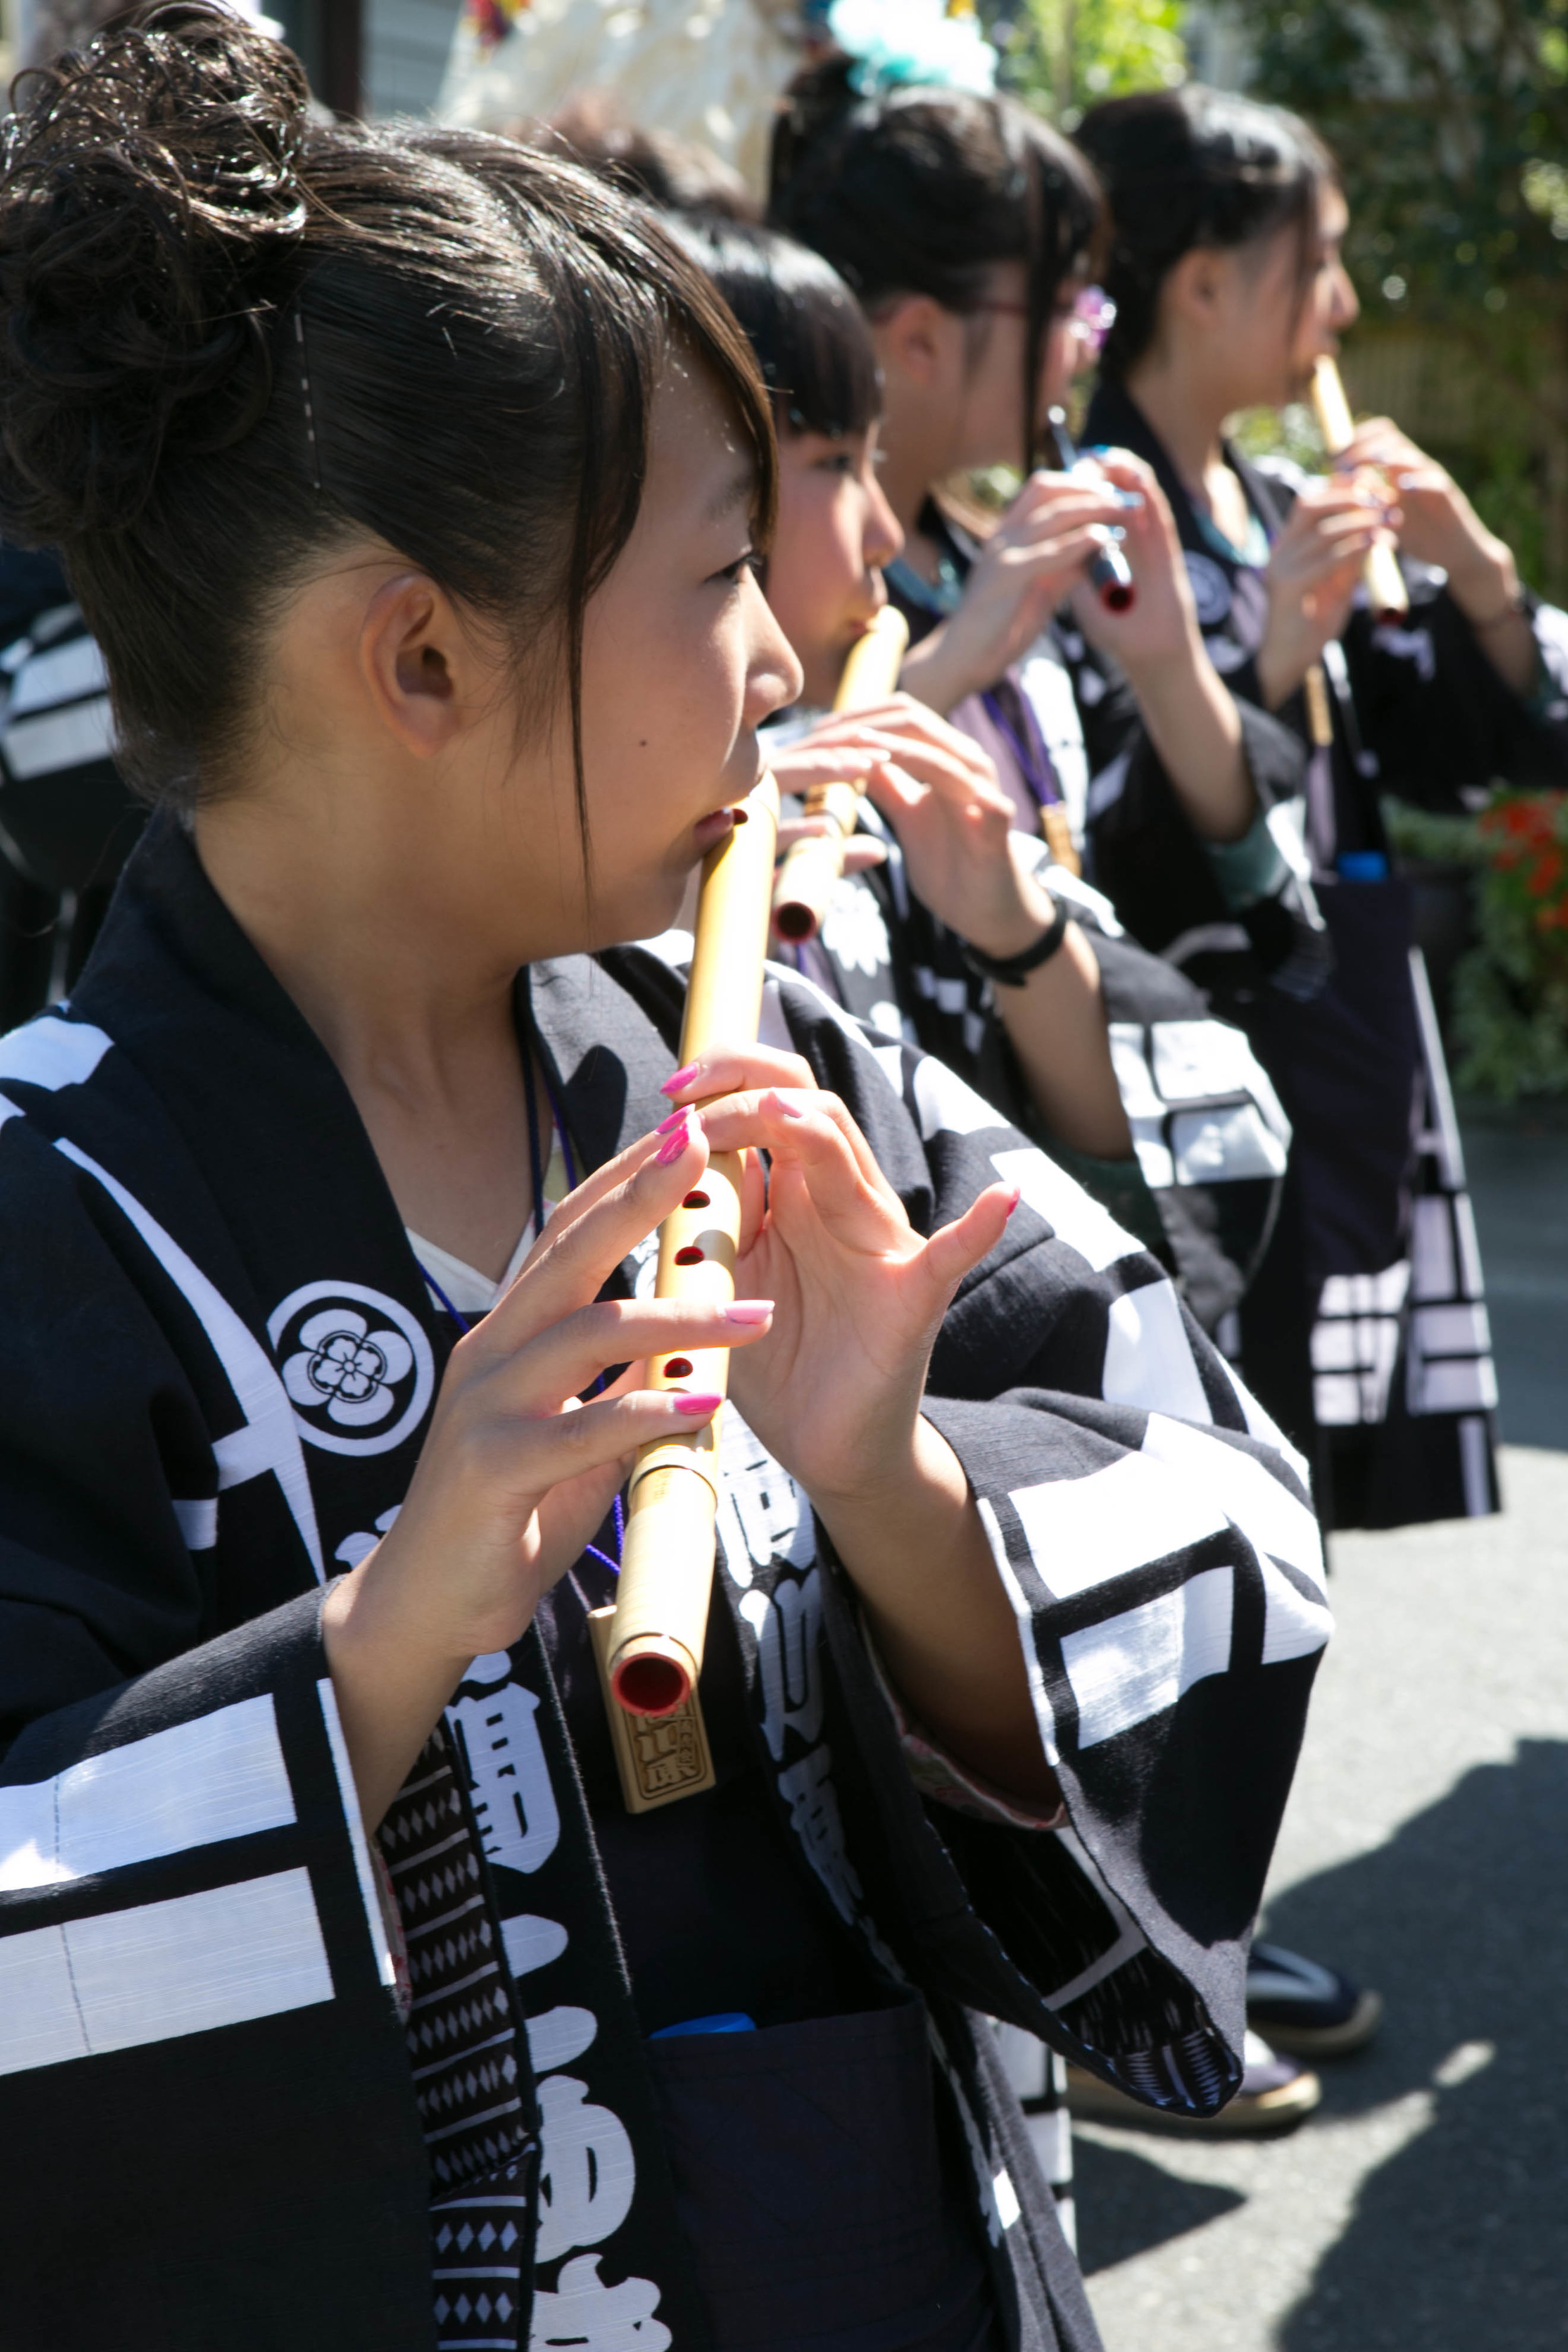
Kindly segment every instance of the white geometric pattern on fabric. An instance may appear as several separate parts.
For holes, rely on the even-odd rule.
[[[989,1155],[998,1178],[1019,1190],[1023,1202],[1052,1226],[1060,1241],[1077,1252],[1097,1272],[1141,1252],[1141,1246],[1077,1182],[1037,1148],[1007,1149]],[[998,1124],[993,1112],[989,1124]]]
[[[1321,1538],[1315,1514],[1262,1464],[1238,1447],[1159,1412],[1150,1412],[1142,1455],[1161,1462],[1169,1471],[1190,1477],[1194,1501],[1200,1496],[1211,1509],[1216,1501],[1260,1557],[1272,1556],[1308,1577],[1320,1592],[1325,1589]]]
[[[1268,1664],[1311,1654],[1324,1647],[1334,1628],[1328,1606],[1311,1601],[1292,1584],[1272,1559],[1266,1558],[1260,1561],[1266,1601],[1266,1622],[1260,1662]]]
[[[1079,1710],[1079,1748],[1084,1750],[1169,1709],[1195,1681],[1227,1670],[1230,1654],[1235,1571],[1221,1568],[1197,1573],[1182,1588],[1062,1640],[1063,1661]]]
[[[913,1089],[921,1138],[928,1141],[940,1132],[963,1135],[995,1129],[1005,1124],[996,1108],[935,1057],[922,1055],[915,1068]]]
[[[215,1443],[221,1489],[270,1471],[276,1475],[319,1582],[326,1580],[313,1500],[294,1415],[277,1372],[256,1339],[218,1290],[174,1238],[118,1181],[67,1139],[59,1139],[54,1148],[101,1184],[130,1220],[195,1312],[230,1384],[243,1419],[243,1428]]]
[[[0,1077],[53,1091],[89,1080],[112,1045],[113,1040],[100,1028],[47,1013],[0,1038]]]
[[[1069,1826],[1057,1832],[1058,1840],[1108,1910],[1116,1931],[1113,1941],[1072,1979],[1043,1997],[1044,2006],[1058,2011],[1079,2000],[1147,1946],[1147,1938],[1132,1916],[1110,1886],[1086,1845]]]
[[[1384,1422],[1398,1351],[1411,1274],[1410,1261],[1402,1259],[1375,1274],[1331,1276],[1323,1286],[1310,1339],[1315,1418],[1323,1426],[1350,1426]]]
[[[317,1679],[317,1695],[329,1740],[345,1825],[350,1835],[358,1883],[380,1981],[390,1989],[396,1985],[396,1972],[368,1846],[351,1759],[338,1706],[334,1685],[329,1675]]]
[[[1288,1139],[1291,1129],[1277,1095],[1241,1030],[1215,1020],[1162,1020],[1151,1024],[1153,1081],[1162,1097],[1169,1104],[1206,1100],[1236,1093],[1250,1094],[1269,1112],[1273,1130]]]
[[[187,1549],[193,1552],[213,1549],[217,1541],[217,1497],[172,1498],[172,1506]]]
[[[1270,1131],[1256,1104],[1247,1103],[1225,1108],[1176,1113],[1171,1119],[1172,1153],[1177,1181],[1190,1185],[1284,1176],[1288,1161],[1289,1142]]]
[[[106,695],[68,708],[0,728],[0,745],[8,771],[16,779],[26,781],[111,758],[115,748],[111,706]]]
[[[1224,1530],[1228,1521],[1214,1496],[1143,1454],[1127,1454],[1101,1469],[1077,1478],[1059,1478],[1009,1493],[1041,1581],[1054,1597],[1064,1600],[1107,1583]]]
[[[27,652],[19,668],[6,705],[6,717],[10,719],[109,690],[109,679],[105,659],[95,637],[81,634],[64,644]]]
[[[297,1817],[270,1694],[263,1694],[90,1757],[47,1780],[0,1787],[0,1891],[10,1892],[78,1880],[186,1850],[292,1824]]]
[[[1194,1423],[1212,1423],[1213,1413],[1193,1355],[1180,1303],[1171,1281],[1164,1279],[1130,1292],[1112,1301],[1108,1311],[1108,1337],[1100,1390],[1105,1400],[1149,1409],[1158,1406]]]
[[[184,1896],[41,1928],[0,1940],[0,2074],[20,2071],[213,2030],[333,2000],[333,1987],[308,1872],[301,1868]]]
[[[814,982],[786,967],[767,964],[759,1031],[759,1043],[793,1055],[799,1050],[790,1031],[783,1005],[781,983],[787,983],[792,992],[808,995],[812,1011],[827,1019],[876,1063],[895,1097],[902,1097],[902,1047],[877,1042],[858,1021],[844,1010]],[[991,1125],[1000,1123],[994,1111],[988,1112]]]

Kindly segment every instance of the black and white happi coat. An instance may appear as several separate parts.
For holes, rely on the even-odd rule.
[[[1071,631],[1065,634],[1089,753],[1086,814],[1089,867],[1133,935],[1201,982],[1217,1011],[1245,1026],[1279,1088],[1295,1131],[1295,1155],[1274,1246],[1243,1314],[1243,1361],[1274,1410],[1315,1453],[1320,1506],[1335,1525],[1389,1525],[1496,1509],[1492,1415],[1497,1394],[1479,1251],[1443,1050],[1419,950],[1412,946],[1411,902],[1381,820],[1381,793],[1443,811],[1475,803],[1495,780],[1560,784],[1568,775],[1568,616],[1531,601],[1541,666],[1534,693],[1516,696],[1497,673],[1437,572],[1405,562],[1412,611],[1400,625],[1378,625],[1362,600],[1323,658],[1334,743],[1314,750],[1303,692],[1268,713],[1255,669],[1268,610],[1264,578],[1207,530],[1158,437],[1120,386],[1100,386],[1084,428],[1093,442],[1126,446],[1152,465],[1171,502],[1209,656],[1237,700],[1249,768],[1283,858],[1275,889],[1244,911],[1232,908],[1149,740],[1124,678]],[[1287,519],[1300,478],[1288,467],[1260,468],[1227,451],[1254,517],[1271,539]],[[1313,925],[1328,955],[1314,959]]]
[[[115,766],[108,678],[101,654],[52,558],[0,548],[0,1028],[8,1029],[67,992],[82,968],[122,866],[147,813],[134,801]]]
[[[886,864],[839,881],[817,937],[796,959],[842,1005],[882,1035],[900,1038],[939,1057],[1016,1124],[1067,1161],[1080,1182],[1171,1267],[1181,1297],[1206,1332],[1234,1357],[1238,1340],[1237,1311],[1272,1232],[1288,1161],[1291,1129],[1278,1096],[1240,1028],[1215,1018],[1194,983],[1129,939],[1106,898],[1057,862],[1038,835],[1017,837],[1045,888],[1066,903],[1098,961],[1112,1066],[1133,1142],[1134,1164],[1108,1162],[1065,1151],[1043,1129],[997,1012],[995,989],[965,961],[961,940],[914,893],[894,830],[863,802],[859,824],[885,845]]]
[[[0,1045],[0,2061],[6,2274],[0,2341],[62,2352],[533,2347],[642,2352],[705,2342],[641,2039],[557,1690],[537,1633],[475,1663],[378,1835],[397,1932],[380,1900],[318,1630],[322,1587],[389,1527],[410,1481],[450,1344],[339,1073],[211,889],[180,826],[158,818],[134,855],[77,997]],[[1239,2080],[1245,1953],[1329,1620],[1303,1469],[1181,1307],[1168,1279],[1086,1195],[943,1066],[861,1026],[787,972],[769,982],[767,1035],[793,1045],[849,1105],[919,1229],[950,1218],[999,1175],[1023,1193],[1004,1241],[962,1288],[935,1348],[927,1411],[965,1465],[1013,1610],[1068,1826],[1017,1828],[923,1801],[858,1629],[854,1593],[802,1494],[733,1414],[727,1424],[717,1587],[742,1658],[756,1753],[785,1829],[881,1983],[916,1990],[968,2147],[1006,2341],[1016,2347],[1092,2347],[1094,2327],[980,2012],[1012,2021],[1157,2108],[1209,2114]],[[595,1166],[659,1118],[681,1004],[679,980],[648,953],[540,965],[519,982],[519,1019],[549,1071],[582,1163]],[[413,1993],[405,2032],[395,1984],[401,1939]]]

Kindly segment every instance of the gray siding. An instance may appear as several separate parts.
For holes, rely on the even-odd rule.
[[[365,111],[374,117],[429,112],[438,97],[459,12],[460,0],[364,0],[363,78]]]

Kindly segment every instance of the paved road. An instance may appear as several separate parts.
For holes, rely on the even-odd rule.
[[[1500,1360],[1506,1514],[1498,1520],[1336,1538],[1333,1594],[1341,1630],[1323,1673],[1273,1879],[1268,1924],[1279,1940],[1339,1962],[1384,1990],[1389,2014],[1381,2040],[1362,2057],[1324,2072],[1325,2108],[1293,2138],[1264,2144],[1202,2142],[1083,2126],[1077,2137],[1081,2252],[1110,2352],[1565,2352],[1568,2340],[1568,1118],[1470,1121],[1467,1136]]]

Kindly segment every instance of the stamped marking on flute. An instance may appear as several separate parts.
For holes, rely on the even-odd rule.
[[[636,1815],[715,1786],[715,1776],[697,1693],[668,1715],[657,1717],[632,1715],[614,1702],[608,1677],[608,1656],[615,1609],[607,1607],[590,1612],[588,1622],[605,1700],[624,1800],[628,1811]]]

